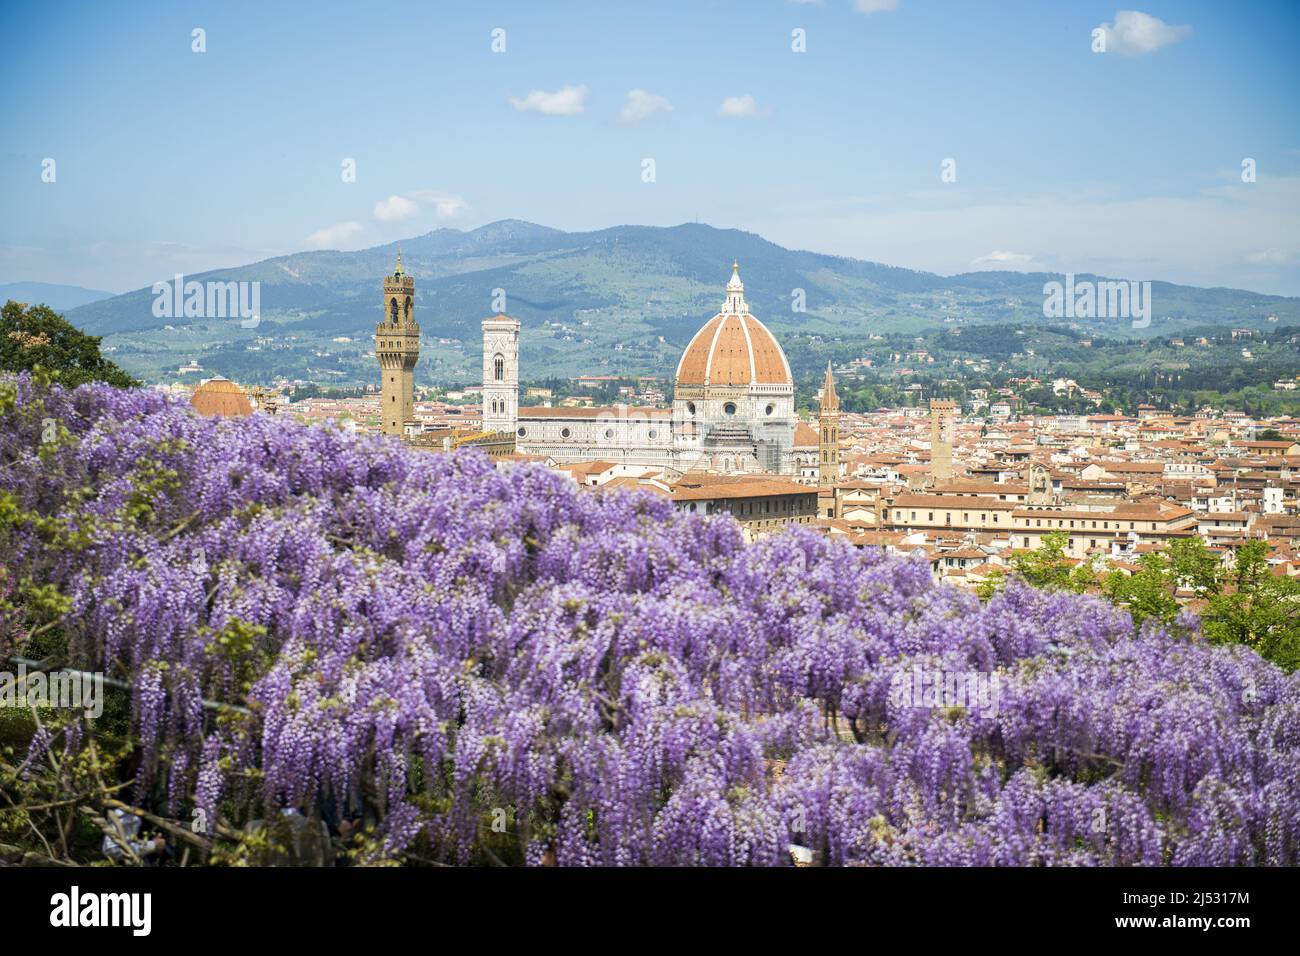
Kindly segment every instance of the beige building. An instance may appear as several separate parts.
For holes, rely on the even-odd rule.
[[[984,496],[963,496],[943,494],[902,494],[880,502],[880,524],[881,528],[1001,531],[1009,532],[1013,525],[1011,516],[1019,506],[1015,503]]]
[[[671,499],[678,513],[707,515],[729,513],[738,521],[750,539],[776,531],[789,524],[812,524],[817,518],[818,490],[786,479],[745,476],[690,475],[671,485]]]
[[[465,447],[474,447],[495,459],[507,458],[515,454],[515,445],[512,434],[490,431],[477,431],[461,428],[442,428],[440,429],[428,429],[408,437],[407,442],[413,448],[432,451],[451,451]]]
[[[1126,545],[1194,535],[1197,523],[1195,512],[1186,507],[1161,502],[1157,503],[1123,503],[1107,511],[1042,508],[1019,508],[1012,514],[1013,546],[1032,549],[1041,546],[1043,536],[1055,531],[1068,534],[1066,553],[1075,557],[1083,557],[1091,551],[1110,550],[1117,544]]]

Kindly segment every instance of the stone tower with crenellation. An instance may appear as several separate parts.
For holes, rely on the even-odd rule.
[[[931,484],[941,485],[950,482],[953,477],[952,456],[957,410],[956,402],[949,400],[930,400],[931,436]]]
[[[831,366],[829,360],[819,405],[819,466],[818,470],[820,487],[833,487],[838,478],[840,445],[839,436],[839,418],[840,412],[838,398],[835,390]]]
[[[384,278],[384,319],[376,325],[375,350],[381,373],[381,430],[386,434],[402,436],[406,422],[414,417],[413,372],[419,357],[419,325],[415,322],[413,309],[414,279],[404,272],[399,248],[394,274]]]

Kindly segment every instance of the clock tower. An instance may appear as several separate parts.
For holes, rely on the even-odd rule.
[[[419,356],[419,326],[413,319],[414,279],[404,272],[399,248],[394,273],[383,280],[384,318],[376,327],[375,352],[381,371],[381,431],[386,434],[402,436],[406,422],[414,417],[413,386],[413,371]]]

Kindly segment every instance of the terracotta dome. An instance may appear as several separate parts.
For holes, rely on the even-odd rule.
[[[727,287],[727,298],[722,310],[697,333],[684,351],[677,370],[676,381],[679,386],[792,384],[792,375],[784,353],[771,332],[749,312],[743,298],[743,288],[738,275],[738,266],[733,265],[733,276]]]
[[[235,383],[226,379],[213,379],[197,387],[191,399],[191,404],[201,414],[207,416],[246,416],[252,414],[253,408],[243,390]]]

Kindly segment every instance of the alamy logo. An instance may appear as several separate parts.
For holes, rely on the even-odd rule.
[[[58,671],[48,674],[41,671],[28,672],[26,664],[20,664],[17,674],[0,670],[0,707],[48,707],[62,709],[81,709],[89,720],[102,715],[104,700],[104,680],[102,674],[90,674],[77,671]]]
[[[1101,281],[1083,280],[1076,282],[1073,273],[1066,273],[1064,285],[1056,280],[1046,282],[1043,288],[1044,299],[1043,312],[1045,318],[1097,318],[1132,319],[1132,328],[1147,328],[1151,321],[1151,281]]]
[[[997,717],[1000,694],[1000,679],[998,674],[979,671],[964,672],[940,670],[926,670],[918,665],[895,674],[890,684],[890,702],[897,708],[944,708],[961,707],[988,717]]]
[[[239,317],[242,328],[256,328],[260,321],[260,281],[210,281],[185,280],[183,274],[176,274],[172,281],[160,281],[153,285],[153,315],[158,318],[216,318]]]
[[[67,928],[86,927],[131,927],[135,937],[149,936],[151,930],[151,893],[81,893],[75,884],[68,893],[59,893],[51,896],[50,926]]]

